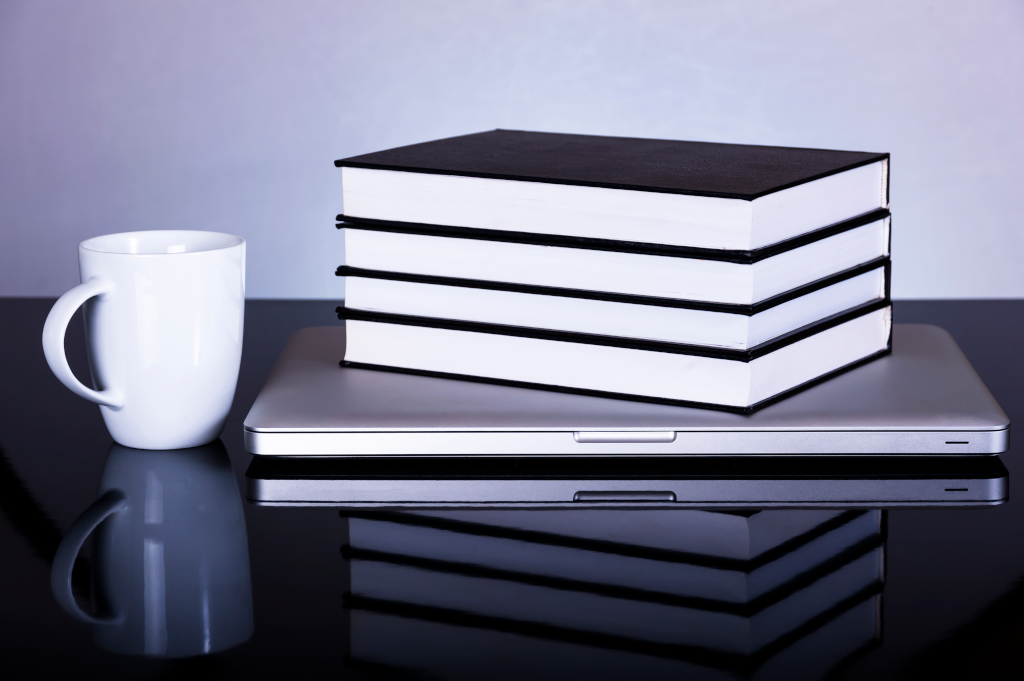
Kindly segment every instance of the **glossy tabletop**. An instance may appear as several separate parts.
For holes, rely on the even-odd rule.
[[[6,678],[274,678],[302,676],[354,678],[613,678],[658,674],[703,678],[918,678],[1020,675],[1024,668],[1019,643],[1024,631],[1024,504],[1013,498],[1013,482],[1024,473],[1013,447],[1002,458],[1011,475],[1011,502],[1001,506],[973,510],[789,511],[789,516],[722,516],[687,510],[667,520],[645,511],[607,515],[513,517],[498,511],[472,517],[340,515],[336,508],[263,508],[246,502],[240,492],[250,457],[242,448],[242,422],[287,339],[299,328],[334,324],[336,302],[248,301],[242,367],[235,403],[219,444],[183,457],[113,447],[97,407],[71,394],[52,376],[43,358],[39,334],[52,300],[0,299],[0,585],[0,673]],[[897,302],[895,321],[937,324],[951,332],[1012,422],[1024,413],[1024,301]],[[84,546],[70,579],[76,602],[93,623],[69,616],[52,593],[51,564],[80,514],[105,504],[103,494],[116,487],[141,506],[133,521],[106,523]],[[76,375],[88,377],[81,321],[75,320],[65,342]]]

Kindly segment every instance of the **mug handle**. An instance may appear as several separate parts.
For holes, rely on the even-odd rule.
[[[127,508],[127,500],[124,494],[117,490],[109,490],[93,503],[73,524],[61,542],[54,557],[51,570],[51,589],[59,605],[68,613],[77,619],[93,624],[118,624],[124,619],[118,614],[102,617],[98,617],[88,614],[80,608],[74,597],[71,584],[72,572],[78,554],[88,536],[108,517],[114,513]]]
[[[124,398],[120,392],[111,388],[99,391],[88,388],[75,377],[68,364],[65,353],[64,342],[67,327],[73,315],[89,298],[111,292],[113,288],[112,282],[95,277],[70,290],[58,299],[48,315],[44,325],[42,339],[44,354],[49,366],[57,378],[74,393],[95,403],[115,409],[120,409],[124,404]]]

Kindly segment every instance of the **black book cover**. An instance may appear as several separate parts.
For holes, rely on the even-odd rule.
[[[396,148],[335,161],[336,166],[575,185],[749,200],[807,182],[889,158],[887,153],[859,152],[748,145],[501,130],[495,130]]]

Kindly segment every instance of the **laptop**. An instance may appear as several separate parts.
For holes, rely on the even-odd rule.
[[[630,508],[869,508],[915,506],[994,506],[1008,501],[1008,472],[998,457],[836,456],[738,457],[551,457],[254,457],[246,473],[246,497],[255,504],[277,506],[336,506],[352,508]]]
[[[749,415],[645,402],[340,366],[345,347],[345,327],[305,328],[292,336],[245,420],[245,449],[256,456],[345,457],[429,456],[510,457],[538,456],[581,457],[747,455],[994,455],[1008,450],[1010,422],[947,331],[928,325],[894,325],[892,354],[807,388]]]

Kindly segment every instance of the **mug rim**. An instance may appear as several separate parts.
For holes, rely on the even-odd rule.
[[[123,232],[100,235],[82,241],[79,245],[80,249],[94,253],[109,255],[119,255],[135,257],[144,256],[183,256],[214,252],[234,248],[245,245],[245,240],[241,237],[229,233],[201,230],[136,230],[138,231]],[[96,242],[105,239],[120,237],[129,238],[135,235],[145,235],[151,237],[155,235],[173,235],[211,235],[226,238],[224,244],[211,247],[179,252],[143,252],[135,253],[110,250],[98,247]]]

